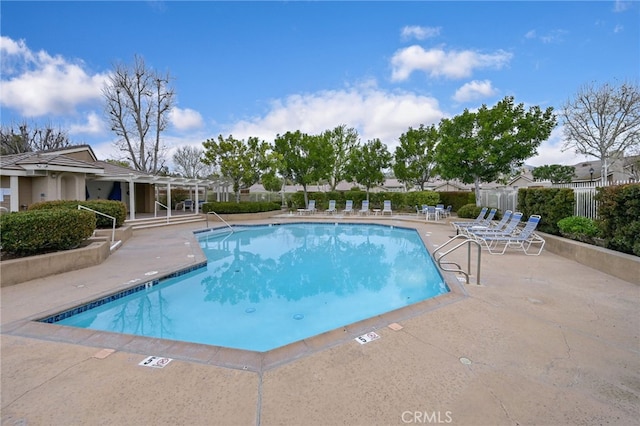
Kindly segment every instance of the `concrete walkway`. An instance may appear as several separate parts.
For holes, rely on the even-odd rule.
[[[134,236],[101,265],[2,288],[1,310],[1,397],[2,425],[335,425],[390,425],[444,423],[462,425],[487,425],[636,424],[640,414],[640,287],[544,251],[540,257],[529,257],[516,252],[497,257],[483,254],[481,286],[464,285],[467,296],[399,321],[403,328],[397,332],[379,323],[376,331],[382,338],[363,346],[350,339],[320,347],[291,361],[257,371],[220,367],[208,349],[180,343],[138,338],[96,339],[58,327],[28,321],[127,287],[136,280],[149,280],[149,271],[161,275],[205,260],[191,232],[202,224],[135,231]],[[422,235],[429,233],[430,252],[453,233],[446,224],[407,222],[393,217],[385,223],[417,226]],[[182,353],[162,370],[137,365],[148,355],[169,355]],[[462,252],[456,260],[465,261]]]

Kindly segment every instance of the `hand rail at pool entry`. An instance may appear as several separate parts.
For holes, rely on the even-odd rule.
[[[167,210],[167,213],[166,218],[168,224],[169,222],[169,218],[170,210],[167,206],[163,204],[158,201],[155,201],[154,206],[154,218],[157,217],[157,209],[158,205],[162,206],[163,207]]]
[[[231,232],[234,232],[234,230],[232,226],[228,223],[214,211],[209,211],[211,212],[207,212],[206,217],[206,225],[208,229],[209,225],[209,219],[208,221],[209,214],[213,214],[228,227],[230,228]]]
[[[458,234],[450,239],[438,248],[439,250],[453,242],[454,240],[461,239],[465,240],[443,253],[438,253],[439,255],[436,261],[438,265],[443,271],[456,272],[464,274],[466,278],[466,283],[469,284],[469,278],[471,270],[471,245],[475,244],[477,248],[478,252],[477,265],[476,284],[480,285],[481,255],[481,245],[476,241],[467,237],[466,235]],[[442,259],[449,254],[467,243],[468,250],[467,257],[467,271],[464,271],[459,264],[451,261],[443,262]],[[442,266],[445,265],[455,265],[457,269],[448,269]]]
[[[114,243],[115,235],[115,227],[116,221],[115,217],[111,216],[108,215],[93,209],[80,205],[78,205],[78,210],[84,210],[91,211],[95,213],[106,217],[112,219],[113,224],[112,229],[112,234],[111,241],[112,245]]]

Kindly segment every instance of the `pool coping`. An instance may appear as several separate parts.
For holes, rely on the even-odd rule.
[[[81,307],[114,294],[128,291],[133,288],[144,287],[146,283],[123,286],[66,306],[59,307],[2,326],[2,333],[51,341],[82,345],[128,352],[165,357],[235,369],[257,372],[264,372],[320,351],[354,340],[359,336],[426,313],[469,297],[463,284],[454,273],[438,268],[450,292],[420,302],[378,315],[267,351],[260,352],[187,342],[72,327],[41,321],[46,318]],[[395,226],[416,230],[427,250],[435,261],[435,249],[429,240],[429,235],[420,231],[417,226],[410,226],[411,221],[402,221],[401,225],[391,225],[387,222],[374,220],[367,223],[388,226]],[[148,283],[156,283],[161,280],[185,273],[203,266],[200,263],[152,278]],[[310,221],[297,218],[296,223],[321,222],[334,223],[336,218]],[[255,225],[291,223],[291,221],[277,222],[271,218]],[[197,234],[213,228],[202,230],[192,230],[192,236],[195,243]],[[348,221],[340,221],[340,223],[355,223]]]

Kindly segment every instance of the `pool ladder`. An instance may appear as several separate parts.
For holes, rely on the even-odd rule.
[[[212,214],[214,215],[230,229],[230,230],[232,234],[234,232],[234,228],[227,222],[214,211],[208,211],[206,215],[206,227],[209,228],[209,215]]]
[[[468,285],[471,271],[471,246],[476,245],[478,254],[477,257],[477,263],[476,284],[480,286],[481,258],[481,245],[476,241],[466,236],[467,235],[458,234],[450,239],[438,248],[438,254],[436,261],[439,267],[444,271],[460,273],[464,274],[466,278],[466,282]],[[443,258],[459,248],[467,244],[467,270],[465,271],[458,263],[451,261],[444,261]],[[441,249],[451,244],[455,241],[460,239],[464,240],[444,252],[440,252]],[[450,269],[443,266],[444,265],[454,265],[455,268]]]

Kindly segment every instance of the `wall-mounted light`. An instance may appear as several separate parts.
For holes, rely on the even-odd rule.
[[[51,173],[51,178],[55,179],[57,177],[57,173]]]

